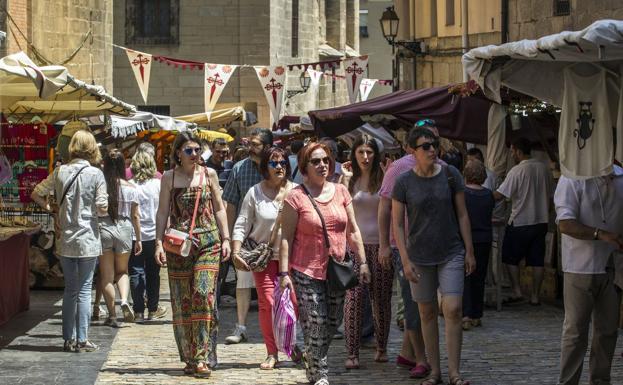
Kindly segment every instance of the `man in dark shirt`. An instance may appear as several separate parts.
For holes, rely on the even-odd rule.
[[[230,171],[232,166],[231,161],[227,160],[230,150],[228,145],[224,138],[218,138],[213,141],[211,147],[212,154],[205,164],[206,166],[214,169],[219,177],[219,185],[223,188],[227,180]]]

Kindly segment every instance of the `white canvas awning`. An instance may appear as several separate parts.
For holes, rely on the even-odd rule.
[[[242,106],[236,106],[236,107],[221,109],[205,112],[189,115],[179,116],[174,119],[176,119],[202,126],[226,125],[235,121],[246,122],[246,112]]]
[[[524,40],[498,45],[491,45],[472,49],[462,57],[463,67],[470,77],[478,82],[487,97],[501,103],[500,88],[507,87],[558,106],[561,104],[563,84],[563,69],[568,66],[583,63],[589,66],[606,68],[616,74],[620,74],[619,65],[623,64],[623,20],[600,20],[581,31],[567,31],[533,40]]]
[[[155,114],[143,111],[138,111],[128,117],[110,116],[110,131],[112,136],[116,138],[123,138],[134,135],[138,132],[144,130],[186,131],[198,128],[196,124],[173,118],[173,117]],[[89,118],[89,123],[93,125],[105,125],[105,117],[102,115]]]
[[[350,132],[340,136],[338,138],[342,140],[351,147],[356,138],[363,134],[367,134],[378,140],[377,143],[381,144],[379,150],[387,152],[395,152],[401,149],[400,143],[384,128],[380,126],[377,128],[368,123],[367,123],[362,126]]]
[[[38,116],[45,122],[52,123],[74,117],[81,117],[97,115],[105,113],[121,115],[128,115],[136,110],[134,106],[123,102],[106,93],[104,87],[87,84],[71,76],[64,66],[50,66],[38,67],[23,51],[0,59],[0,111],[9,117],[16,116],[23,118]]]

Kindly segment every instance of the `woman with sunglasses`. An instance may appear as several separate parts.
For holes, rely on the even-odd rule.
[[[344,291],[337,291],[330,288],[326,280],[329,258],[344,259],[347,240],[360,266],[359,275],[360,283],[366,284],[370,282],[370,276],[361,235],[355,219],[351,196],[345,186],[328,182],[327,177],[333,174],[335,164],[328,147],[321,143],[311,143],[301,150],[298,156],[299,169],[306,178],[304,184],[292,189],[286,198],[282,218],[282,241],[279,252],[280,257],[279,272],[281,287],[293,287],[297,295],[299,319],[303,329],[305,344],[306,371],[307,379],[316,385],[328,385],[328,362],[327,355],[330,343],[343,317]],[[331,248],[326,248],[322,221],[312,203],[312,198],[324,219]]]
[[[201,149],[199,142],[192,133],[184,132],[177,135],[172,147],[171,161],[176,167],[165,172],[162,178],[156,224],[156,262],[160,265],[167,265],[168,269],[174,334],[181,361],[186,363],[183,373],[200,377],[208,377],[216,363],[216,342],[218,327],[218,318],[215,293],[221,255],[228,258],[230,250],[227,220],[216,173],[214,170],[198,165]],[[189,255],[185,257],[171,253],[165,253],[162,243],[168,219],[171,228],[188,233],[191,223],[197,196],[199,200],[193,234],[193,247]]]
[[[449,381],[449,385],[466,385],[470,383],[462,378],[459,371],[462,340],[462,301],[464,276],[473,273],[476,264],[472,243],[470,224],[465,202],[463,181],[460,172],[452,166],[439,165],[436,161],[439,142],[429,129],[417,128],[409,134],[408,142],[417,161],[414,168],[398,177],[392,193],[392,214],[393,230],[406,277],[410,282],[412,297],[418,304],[427,356],[431,367],[430,375],[420,384],[433,385],[442,383],[441,376],[439,344],[437,290],[443,295],[442,305],[445,323]],[[405,212],[408,218],[408,239],[406,239]]]
[[[248,238],[258,243],[270,243],[274,226],[280,226],[279,216],[285,196],[294,184],[288,180],[291,174],[291,170],[285,151],[277,147],[272,147],[263,153],[259,167],[264,180],[251,188],[247,193],[242,203],[240,212],[234,226],[232,236],[233,244],[232,249],[233,263],[238,270],[249,271],[249,267],[240,256],[240,250],[243,242]],[[260,370],[272,370],[278,362],[278,351],[272,329],[273,295],[277,280],[279,247],[281,230],[277,230],[277,235],[272,241],[273,257],[263,271],[253,273],[258,296],[259,308],[259,321],[261,330],[267,350],[267,357],[260,365]]]
[[[378,210],[380,199],[378,192],[383,180],[383,171],[381,165],[381,154],[376,140],[365,134],[355,139],[350,156],[350,161],[344,164],[342,168],[343,176],[341,181],[348,189],[353,198],[353,206],[357,224],[361,232],[364,243],[364,249],[371,272],[371,286],[360,285],[346,292],[345,301],[344,318],[345,339],[348,356],[345,366],[348,369],[359,369],[359,353],[362,329],[364,290],[370,290],[377,347],[375,358],[375,362],[387,362],[386,350],[391,320],[391,303],[393,276],[394,272],[393,266],[380,264],[378,256],[379,252]],[[360,269],[359,264],[355,262],[355,270]]]

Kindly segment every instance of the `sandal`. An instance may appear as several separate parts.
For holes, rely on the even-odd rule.
[[[199,362],[195,368],[194,375],[196,377],[202,378],[206,378],[210,376],[211,374],[211,370],[208,365],[204,362]]]
[[[385,350],[377,350],[375,356],[374,361],[377,362],[381,363],[388,362],[388,360],[387,355]]]
[[[438,377],[437,377],[432,376],[427,378],[420,383],[420,385],[434,385],[443,384],[443,381]]]
[[[346,359],[345,368],[348,369],[359,369],[360,367],[358,357],[354,356],[349,356],[347,360]]]
[[[260,365],[260,369],[263,370],[270,370],[274,369],[278,361],[275,355],[268,355],[266,359]]]
[[[183,370],[184,374],[189,375],[190,375],[194,374],[195,370],[195,366],[192,363],[188,362],[184,368]]]
[[[295,345],[293,349],[292,354],[290,357],[292,361],[292,362],[297,363],[297,364],[302,362],[303,358],[303,353],[299,346],[297,345]]]
[[[449,379],[448,385],[470,385],[470,382],[461,378],[462,377],[456,376]]]

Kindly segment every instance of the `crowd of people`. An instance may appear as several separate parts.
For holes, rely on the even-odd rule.
[[[556,188],[547,165],[531,157],[530,141],[517,138],[510,147],[516,164],[502,180],[485,167],[482,152],[475,147],[467,151],[464,163],[461,153],[440,150],[443,145],[434,121],[426,119],[417,122],[407,136],[404,156],[393,161],[384,155],[381,142],[365,133],[355,140],[346,159],[339,158],[336,142],[329,138],[307,143],[295,141],[287,149],[274,146],[271,130],[255,129],[249,134],[246,152],[231,160],[229,144],[219,139],[207,145],[189,132],[179,133],[172,145],[169,170],[158,174],[152,145],[142,142],[127,167],[123,152],[107,150],[102,159],[96,139],[87,131],[77,131],[69,145],[70,159],[36,187],[31,198],[56,216],[57,249],[66,279],[62,310],[64,351],[95,351],[99,347],[88,339],[89,322],[107,317],[103,324],[118,328],[116,284],[124,322],[140,323],[165,316],[167,309],[159,304],[160,268],[167,266],[174,334],[185,374],[206,378],[218,366],[217,349],[220,292],[219,277],[230,260],[235,267],[237,321],[224,342],[234,344],[248,340],[247,321],[253,290],[257,292],[260,329],[268,354],[258,367],[263,370],[275,369],[280,359],[272,322],[275,290],[289,288],[303,334],[303,345],[296,345],[290,359],[304,362],[308,381],[317,385],[329,385],[329,346],[343,323],[347,358],[343,366],[354,371],[360,367],[359,354],[365,322],[371,318],[377,362],[389,362],[387,347],[392,315],[392,291],[396,275],[404,322],[403,342],[396,362],[425,385],[442,384],[438,315],[444,316],[448,384],[469,385],[460,370],[463,331],[482,326],[485,284],[493,239],[492,222],[500,201],[512,201],[502,252],[513,290],[509,303],[524,301],[519,281],[519,263],[523,258],[533,271],[533,286],[528,303],[539,306],[550,206],[553,198],[562,239],[562,267],[564,272],[565,316],[562,338],[560,384],[578,384],[588,343],[588,326],[593,318],[590,373],[591,383],[610,383],[610,368],[617,336],[621,283],[615,275],[616,254],[623,246],[623,172],[616,166],[613,175],[577,181],[562,177]],[[359,284],[344,291],[326,280],[331,264],[350,262]],[[249,265],[244,254],[261,246],[270,251],[262,270]],[[95,300],[90,302],[94,271],[98,271]],[[107,310],[99,307],[103,295]]]

